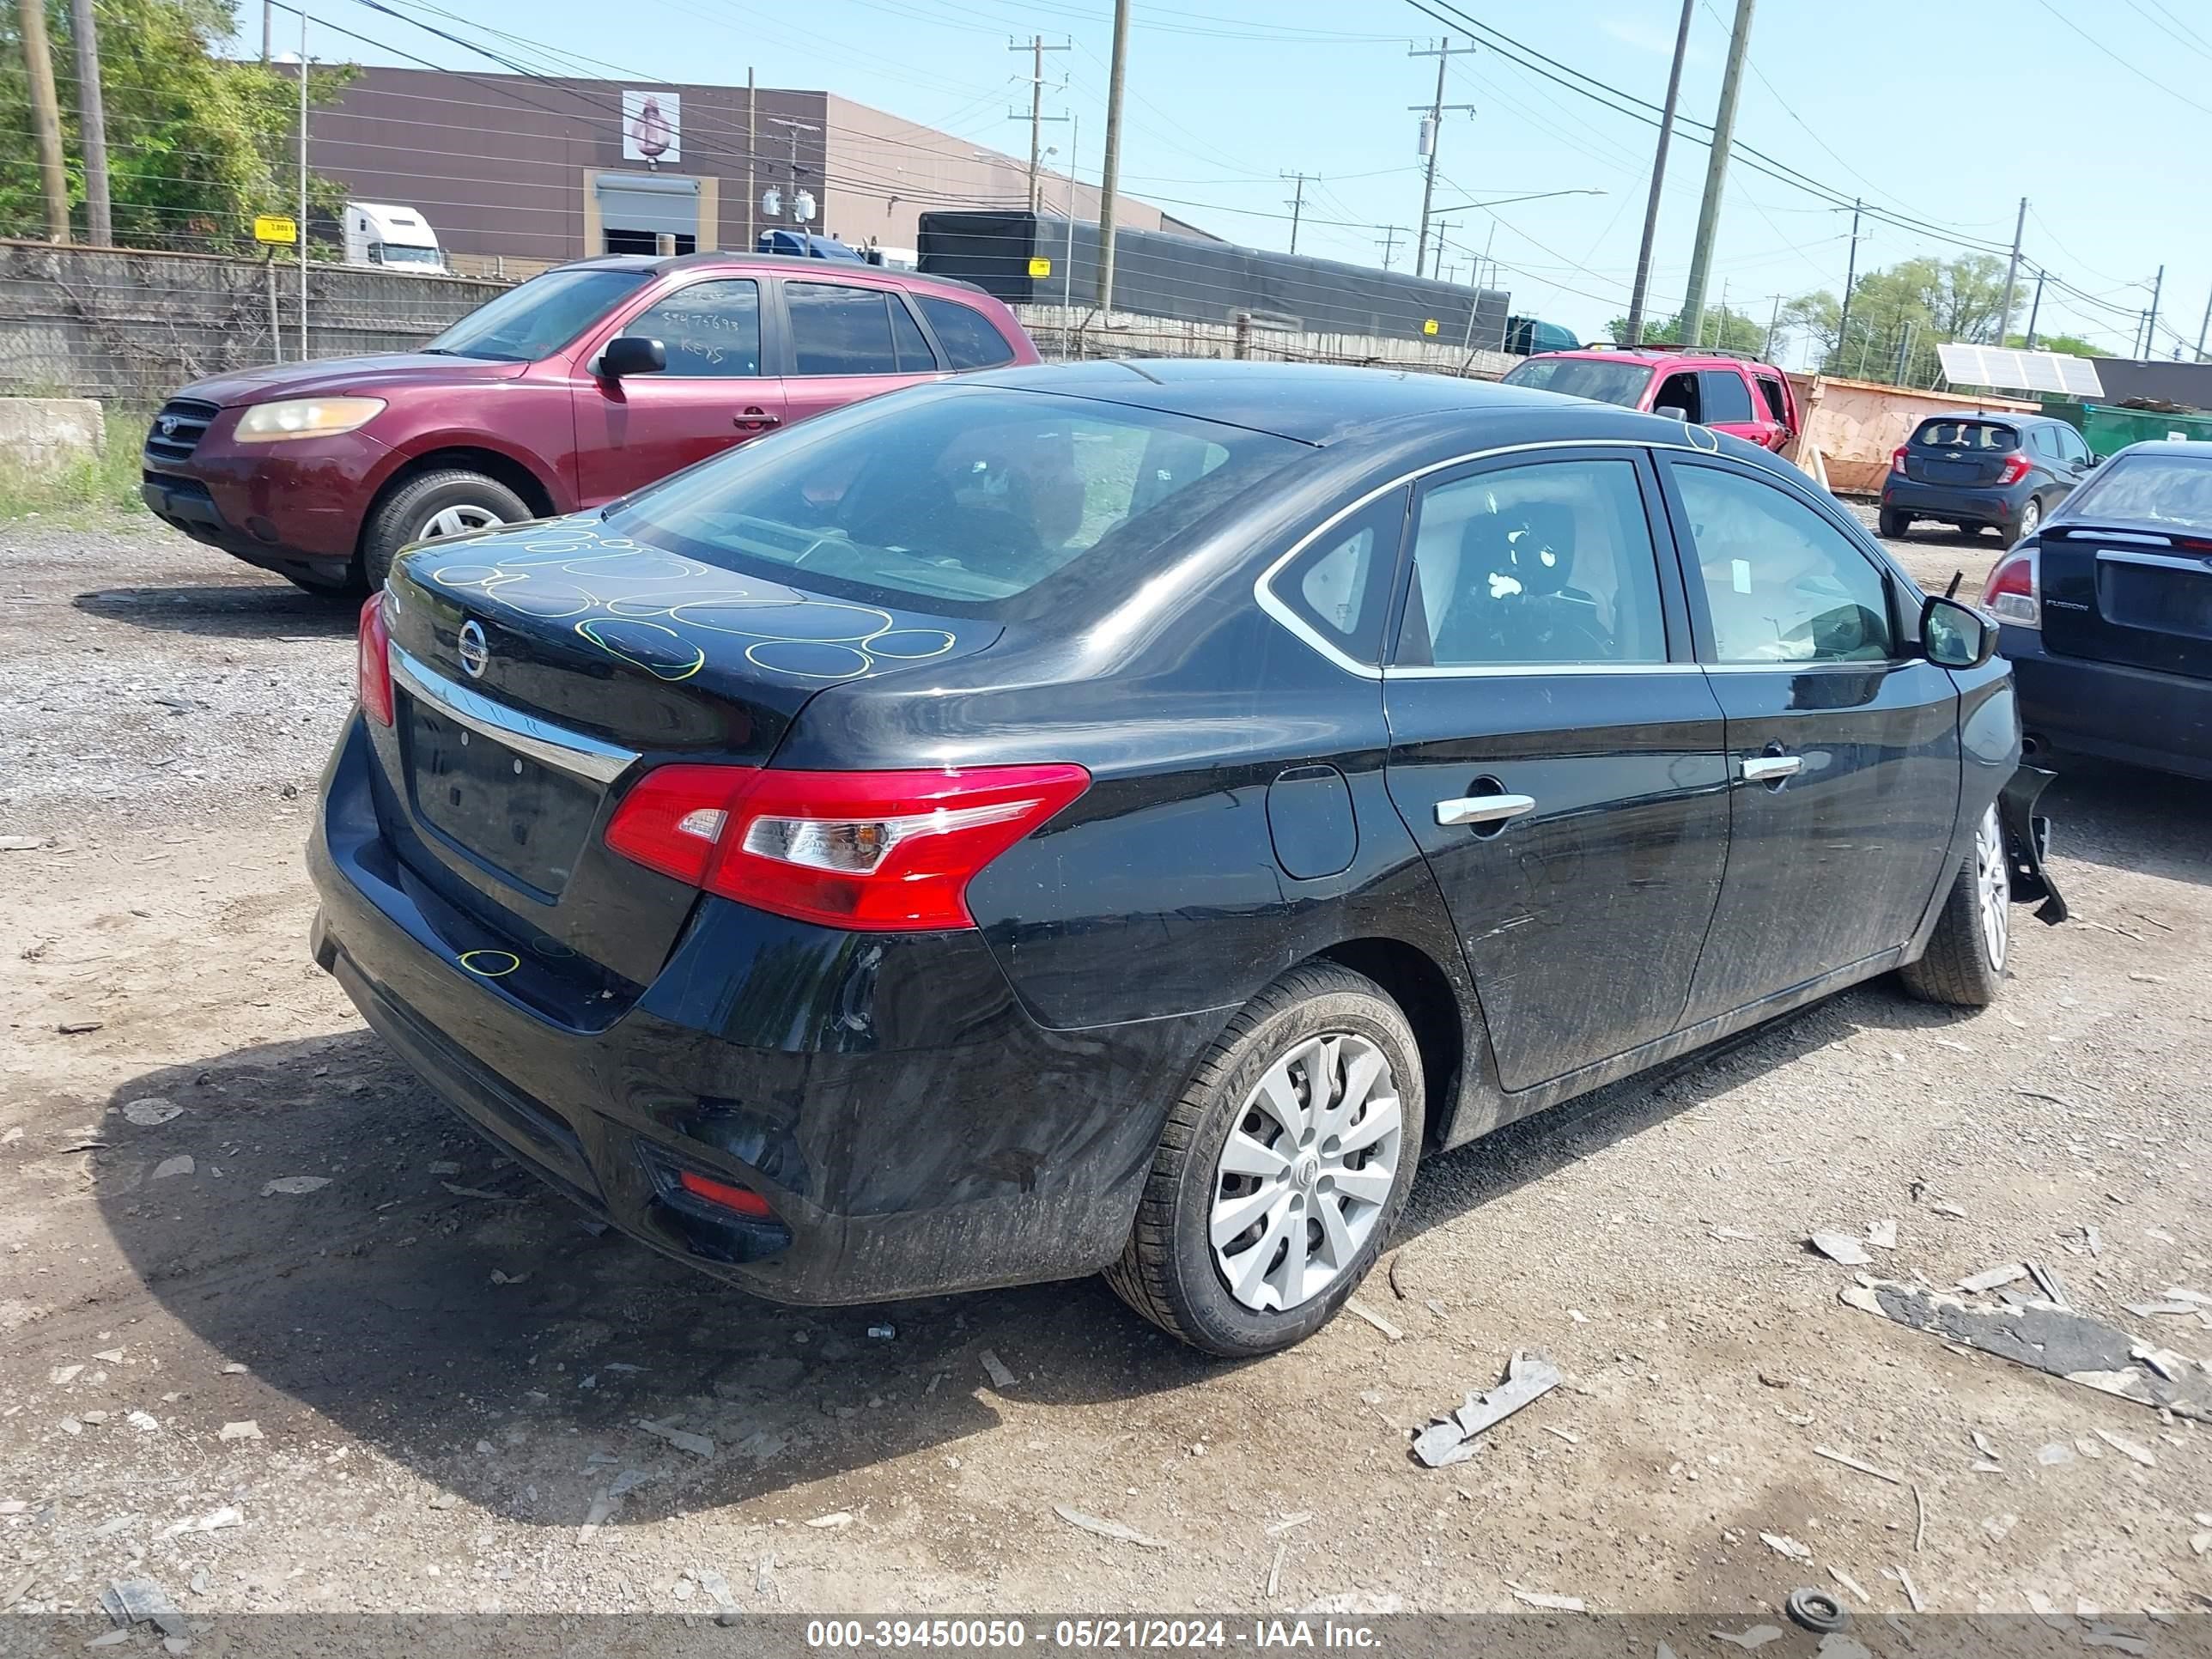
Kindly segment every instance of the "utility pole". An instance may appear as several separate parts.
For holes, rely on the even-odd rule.
[[[2149,359],[2156,356],[2155,331],[2163,285],[2164,265],[2160,264],[2154,282],[2151,303],[2145,326],[2143,356]]]
[[[1772,313],[1763,344],[1761,360],[1771,362],[1772,359],[1775,337],[1778,329],[1778,316],[1783,296],[1778,294],[1773,297]]]
[[[749,252],[756,249],[759,234],[757,217],[759,211],[756,171],[757,151],[757,92],[754,67],[749,64],[747,88],[746,219],[747,234],[743,250]]]
[[[1440,274],[1443,264],[1447,231],[1464,228],[1460,222],[1448,222],[1438,217],[1433,223],[1433,256],[1430,266],[1430,274],[1442,281]]]
[[[2025,337],[2024,344],[2026,350],[2035,350],[2039,308],[2046,273],[2039,267],[2036,275],[2036,285]],[[2212,307],[2208,307],[2208,315],[2212,315]]]
[[[299,84],[297,210],[299,362],[308,361],[308,231],[307,215],[308,89],[307,15],[303,6],[300,13],[300,41],[297,68]]]
[[[1320,176],[1297,172],[1285,171],[1279,175],[1284,179],[1295,181],[1296,187],[1293,198],[1286,204],[1292,210],[1289,251],[1292,255],[1296,253],[1297,236],[1302,213],[1304,184]]]
[[[1048,45],[1039,33],[1026,43],[1010,39],[1008,50],[1016,52],[1029,51],[1033,57],[1033,74],[1028,78],[1032,92],[1031,107],[1026,118],[1031,125],[1029,170],[1029,210],[1033,216],[1040,210],[1041,125],[1046,120],[1065,120],[1066,116],[1044,117],[1041,102],[1045,82],[1042,66],[1045,51],[1070,51],[1071,44]],[[1019,111],[1010,112],[1009,119],[1024,118]]]
[[[263,0],[263,22],[261,60],[265,65],[272,57],[274,0]]]
[[[2204,361],[2206,355],[2206,343],[2208,333],[2212,333],[2212,295],[2209,295],[2203,319],[2200,325],[2200,331],[2196,348],[2196,357],[2200,362]]]
[[[1856,254],[1860,238],[1860,220],[1863,204],[1862,199],[1855,199],[1845,283],[1841,304],[1836,349],[1838,365],[1842,363],[1856,274]]]
[[[2016,222],[2015,234],[2007,271],[1996,344],[2000,348],[2005,346],[2014,294],[2015,283],[2021,258],[2021,246],[2027,198],[2024,197],[2021,199]]]
[[[1120,150],[1129,16],[1129,0],[1115,0],[1105,142],[1102,171],[1099,225],[1100,241],[1097,309],[1111,315],[1115,265],[1115,239],[1119,178]]]
[[[96,246],[110,246],[113,241],[108,164],[96,21],[93,0],[71,0],[72,33],[79,91],[81,142],[85,167],[88,242]]]
[[[1386,234],[1375,240],[1382,249],[1382,268],[1386,272],[1390,270],[1395,247],[1402,234],[1402,228],[1393,225],[1377,227]]]
[[[1696,0],[1683,0],[1676,40],[1666,92],[1626,325],[1626,344],[1632,347],[1641,342],[1654,241],[1692,12]]]
[[[1430,106],[1407,106],[1411,111],[1425,113],[1421,151],[1427,157],[1414,275],[1425,275],[1427,234],[1440,146],[1441,118],[1447,107],[1473,114],[1475,106],[1466,104],[1446,106],[1443,102],[1446,74],[1449,56],[1474,53],[1474,45],[1455,47],[1446,35],[1436,48],[1409,48],[1410,57],[1435,56],[1438,64],[1434,99]]]
[[[1701,332],[1705,293],[1720,216],[1742,71],[1753,19],[1754,0],[1737,0],[1721,89],[1679,334],[1693,342]]]
[[[50,241],[59,245],[70,242],[70,229],[58,106],[46,30],[43,0],[18,0],[21,33],[28,80]]]

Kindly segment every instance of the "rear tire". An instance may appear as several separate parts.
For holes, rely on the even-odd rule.
[[[1984,1007],[1995,1000],[2002,988],[2008,951],[2009,864],[1996,807],[1992,804],[1978,827],[1974,845],[1952,884],[1924,956],[1899,970],[1906,990],[1918,1000],[1954,1006]]]
[[[1371,980],[1332,963],[1297,968],[1254,997],[1202,1058],[1188,1089],[1170,1111],[1122,1258],[1105,1272],[1108,1285],[1135,1310],[1178,1339],[1218,1356],[1250,1358],[1291,1347],[1328,1323],[1372,1267],[1402,1214],[1422,1144],[1425,1104],[1418,1045],[1401,1011]]]
[[[1904,539],[1910,531],[1911,520],[1909,515],[1883,508],[1878,515],[1879,532],[1882,538],[1889,539]]]
[[[465,469],[445,469],[413,477],[380,501],[372,513],[362,543],[362,574],[368,592],[380,591],[399,552],[411,544],[462,534],[496,525],[521,522],[537,515],[512,489],[487,476]]]
[[[2015,545],[2035,533],[2039,527],[2043,514],[2039,501],[2032,496],[2023,507],[2010,544]]]

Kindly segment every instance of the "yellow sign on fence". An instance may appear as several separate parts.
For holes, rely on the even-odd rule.
[[[1028,262],[1028,276],[1032,278],[1045,278],[1051,275],[1053,267],[1051,258],[1039,256],[1030,258]]]
[[[1439,333],[1439,322],[1432,318],[1425,319],[1422,325],[1422,331],[1425,336],[1434,337]]]
[[[291,246],[298,242],[298,227],[292,217],[277,216],[262,216],[256,217],[253,222],[254,237],[258,243]]]

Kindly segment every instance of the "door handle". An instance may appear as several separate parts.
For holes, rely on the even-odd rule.
[[[1803,764],[1802,757],[1796,756],[1762,755],[1744,758],[1741,763],[1741,776],[1745,781],[1777,782],[1801,773]]]
[[[757,431],[769,429],[781,424],[781,416],[768,413],[757,406],[747,408],[742,414],[733,416],[733,425],[741,430]]]
[[[1500,793],[1447,799],[1436,803],[1435,816],[1438,825],[1451,826],[1500,822],[1530,811],[1537,805],[1534,798],[1524,795]]]

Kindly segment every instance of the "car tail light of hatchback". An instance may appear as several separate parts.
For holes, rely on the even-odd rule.
[[[357,631],[357,666],[358,696],[361,707],[370,718],[388,727],[394,724],[394,702],[389,658],[389,634],[383,615],[384,594],[380,592],[370,596],[361,609]]]
[[[2021,627],[2040,628],[2039,562],[2039,551],[2032,543],[2009,551],[1991,571],[1983,594],[1983,607],[2003,623]]]
[[[2000,485],[2009,485],[2019,482],[2027,475],[2031,463],[2026,453],[2015,451],[2003,457],[2003,465],[1996,481]]]
[[[1893,451],[1890,470],[1893,475],[1902,477],[1906,475],[1907,447],[1900,445]]]
[[[1091,780],[1080,765],[1057,764],[848,773],[678,764],[647,773],[623,800],[605,833],[607,845],[618,854],[710,892],[770,912],[837,927],[873,932],[972,927],[966,887],[986,866],[1080,795]]]

